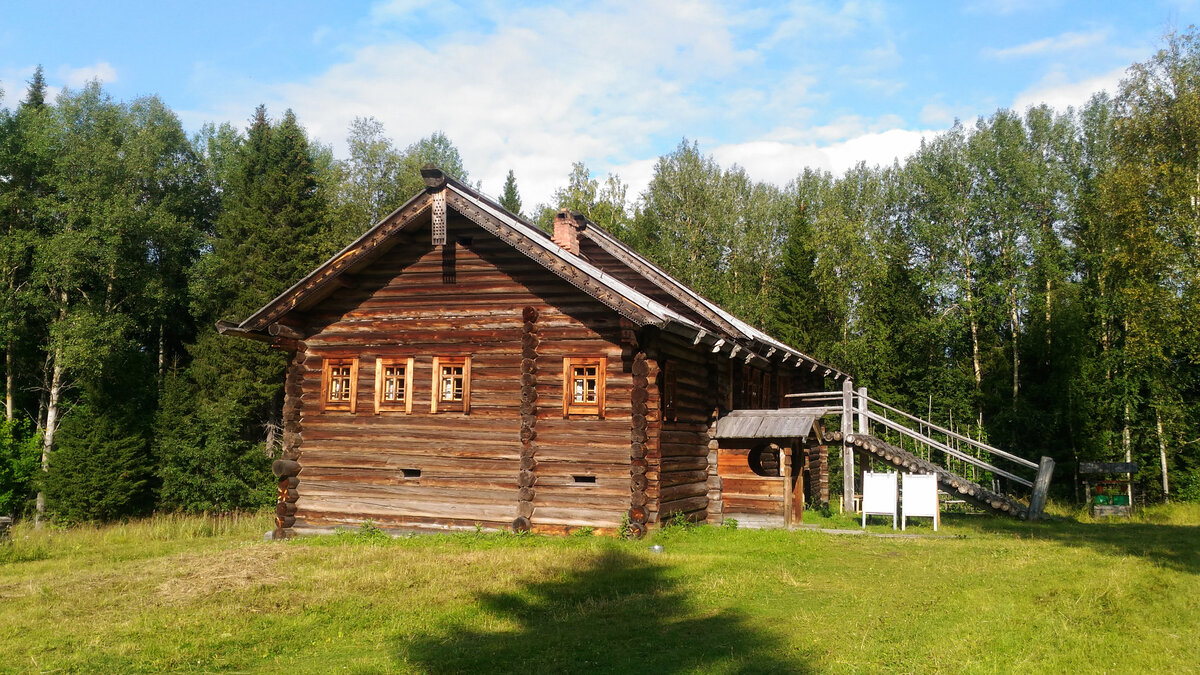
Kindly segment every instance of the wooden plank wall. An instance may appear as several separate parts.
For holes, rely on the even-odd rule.
[[[433,528],[510,527],[517,516],[521,447],[521,337],[524,307],[537,309],[537,408],[532,525],[535,530],[563,530],[573,526],[616,527],[630,505],[630,355],[621,348],[618,316],[613,312],[452,211],[446,229],[450,250],[430,247],[428,224],[353,278],[354,287],[341,289],[306,315],[314,334],[307,339],[301,388],[303,441],[296,527],[319,528],[372,520],[383,526]],[[607,356],[606,416],[602,419],[562,419],[563,356]],[[430,413],[433,356],[467,356],[471,356],[470,413]],[[376,356],[414,356],[412,413],[373,413]],[[320,410],[321,357],[356,356],[360,359],[356,413]],[[595,483],[575,483],[573,476],[595,476]],[[420,469],[420,478],[405,478],[403,469]]]
[[[784,525],[785,509],[785,489],[782,477],[769,477],[757,475],[750,467],[748,456],[752,448],[770,442],[764,439],[722,439],[718,451],[718,470],[722,481],[723,517],[737,519],[739,523],[753,527],[780,527]]]

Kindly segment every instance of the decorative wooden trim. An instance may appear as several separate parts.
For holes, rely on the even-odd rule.
[[[359,359],[355,357],[324,357],[322,365],[322,380],[320,408],[322,412],[333,410],[347,410],[352,414],[356,413],[358,393],[358,369]],[[349,365],[350,373],[349,399],[344,402],[333,402],[328,399],[331,387],[331,371],[333,367]]]
[[[456,412],[460,411],[464,414],[468,414],[470,410],[471,357],[444,357],[434,356],[433,362],[431,383],[432,389],[430,413],[445,412]],[[463,366],[463,389],[461,402],[441,400],[440,378],[442,366]]]
[[[320,398],[320,410],[322,413],[326,411],[326,406],[328,397],[330,374],[329,368],[327,366],[327,360],[322,360]]]
[[[605,394],[607,374],[607,357],[563,357],[563,388],[562,401],[564,419],[573,416],[596,416],[603,419],[605,412]],[[574,368],[592,366],[596,368],[596,404],[574,402],[573,389]]]
[[[447,220],[445,190],[440,190],[433,195],[433,204],[431,234],[431,243],[435,246],[442,246],[446,244],[446,232]]]
[[[438,413],[439,389],[440,357],[434,356],[432,362],[431,387],[431,398],[430,411],[432,415]]]
[[[403,364],[405,368],[404,381],[402,385],[404,398],[402,406],[405,413],[412,413],[412,392],[414,357],[377,357],[375,364],[374,413],[378,415],[385,411],[398,412],[401,406],[397,403],[384,401],[383,396],[385,381],[384,375],[386,367]]]

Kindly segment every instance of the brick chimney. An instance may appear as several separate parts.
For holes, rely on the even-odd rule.
[[[570,209],[562,209],[556,213],[554,221],[554,229],[552,240],[561,247],[576,255],[580,255],[579,240],[579,231],[585,227],[586,221],[582,215],[574,214]]]

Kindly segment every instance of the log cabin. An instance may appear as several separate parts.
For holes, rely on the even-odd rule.
[[[508,529],[560,533],[583,527],[638,536],[678,513],[693,521],[722,522],[726,517],[764,526],[789,524],[803,507],[806,476],[812,498],[829,500],[827,451],[818,434],[820,410],[806,416],[771,414],[790,403],[787,392],[820,390],[846,375],[764,334],[697,294],[586,218],[566,210],[558,212],[550,235],[434,167],[422,170],[427,188],[243,322],[217,324],[222,334],[264,341],[288,354],[283,412],[283,454],[273,467],[279,482],[275,537],[322,532],[369,521],[389,530]]]

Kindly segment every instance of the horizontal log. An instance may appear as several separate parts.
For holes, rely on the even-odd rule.
[[[692,497],[671,501],[664,500],[660,502],[659,511],[663,514],[669,514],[675,512],[680,512],[689,513],[706,510],[708,499],[706,495]]]
[[[660,477],[660,485],[665,487],[690,483],[702,483],[707,481],[709,473],[705,470],[694,470],[692,471],[683,471],[661,472]]]
[[[705,482],[691,483],[679,484],[669,487],[661,487],[659,497],[661,502],[666,503],[673,502],[693,497],[704,496],[707,498],[708,488]]]

